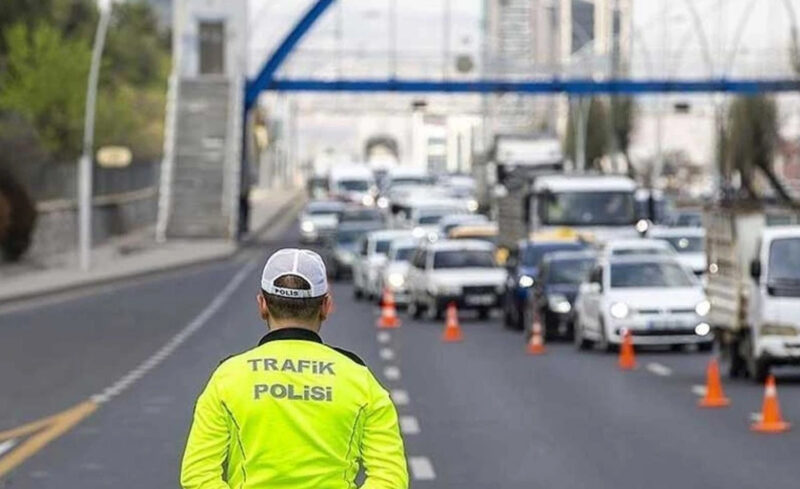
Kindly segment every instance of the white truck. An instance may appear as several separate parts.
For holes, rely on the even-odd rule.
[[[710,305],[708,321],[714,330],[722,355],[731,377],[748,376],[762,383],[773,366],[790,365],[800,366],[800,225],[768,227],[768,219],[763,209],[755,205],[734,206],[709,208],[705,214],[708,279],[706,290]]]
[[[528,201],[533,180],[539,175],[564,172],[564,160],[560,141],[556,138],[544,135],[496,135],[493,143],[485,159],[475,167],[476,194],[480,208],[487,210],[498,219],[500,245],[510,248],[528,235]]]

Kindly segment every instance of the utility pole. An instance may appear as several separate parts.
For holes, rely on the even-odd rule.
[[[94,41],[86,96],[83,145],[82,153],[78,163],[79,231],[79,258],[81,271],[88,271],[91,265],[92,227],[91,214],[92,200],[94,141],[96,106],[100,66],[111,15],[111,0],[101,0],[98,4],[100,15]]]

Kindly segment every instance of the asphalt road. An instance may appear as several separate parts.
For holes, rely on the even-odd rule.
[[[376,307],[353,299],[349,283],[334,284],[337,309],[322,331],[326,341],[358,352],[398,400],[414,487],[465,488],[674,488],[678,487],[793,488],[798,486],[797,455],[800,451],[800,430],[774,436],[754,434],[748,428],[752,413],[759,410],[763,388],[742,380],[724,384],[733,406],[722,410],[699,410],[695,386],[703,384],[707,355],[696,353],[639,352],[637,371],[620,372],[615,357],[598,352],[579,353],[569,344],[549,344],[546,356],[526,356],[522,335],[502,329],[498,319],[480,321],[464,314],[461,320],[465,341],[454,345],[440,342],[441,324],[414,321],[402,314],[403,326],[386,334],[375,330]],[[259,269],[270,249],[295,244],[297,234],[289,217],[261,243],[233,260],[79,293],[0,308],[0,434],[94,399],[99,406],[62,434],[27,454],[23,462],[0,477],[2,489],[177,487],[179,463],[196,396],[221,358],[253,346],[265,331],[254,311]],[[779,394],[785,418],[800,423],[800,374],[779,374]],[[24,443],[27,434],[0,440],[0,470]]]

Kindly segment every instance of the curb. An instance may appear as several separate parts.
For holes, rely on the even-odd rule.
[[[298,197],[303,195],[299,193],[279,206],[277,210],[256,229],[237,242],[232,240],[232,250],[192,260],[165,264],[157,268],[145,269],[130,273],[69,283],[59,284],[52,287],[24,292],[14,296],[0,297],[0,306],[7,306],[39,298],[49,294],[57,295],[67,292],[80,292],[110,284],[126,281],[156,276],[194,267],[199,267],[231,259],[246,250],[247,246],[256,243],[258,238],[301,201]]]

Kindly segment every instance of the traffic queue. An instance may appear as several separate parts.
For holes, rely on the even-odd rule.
[[[479,210],[467,176],[436,178],[423,172],[403,169],[384,175],[382,186],[363,173],[339,171],[330,184],[328,199],[310,201],[301,215],[299,225],[303,242],[318,244],[333,280],[351,280],[354,298],[380,303],[388,291],[397,305],[413,318],[440,322],[449,308],[475,313],[481,319],[495,318],[507,327],[525,332],[526,342],[538,327],[543,340],[573,341],[579,351],[594,349],[617,352],[625,341],[635,346],[710,351],[721,329],[711,316],[724,314],[707,298],[707,289],[720,295],[719,272],[726,263],[722,257],[709,264],[705,230],[695,211],[675,212],[673,219],[658,224],[629,223],[638,232],[614,232],[612,214],[604,215],[606,226],[596,233],[578,226],[542,226],[511,247],[502,246],[497,223]],[[800,328],[783,320],[735,341],[725,336],[733,357],[731,375],[746,373],[763,381],[771,365],[800,363],[800,342],[787,344],[767,338],[760,355],[751,342],[774,333],[800,335]],[[790,260],[800,256],[800,238],[789,233],[794,241],[783,245],[788,251],[753,262],[751,277],[761,277],[774,260]],[[769,289],[789,297],[798,285],[791,275]],[[570,185],[598,200],[597,185],[571,180]],[[562,204],[559,210],[562,221],[570,208]],[[749,340],[747,347],[756,354],[746,352],[741,343]],[[567,202],[586,202],[561,196]],[[346,179],[365,178],[359,184]],[[585,217],[588,207],[578,217]]]

